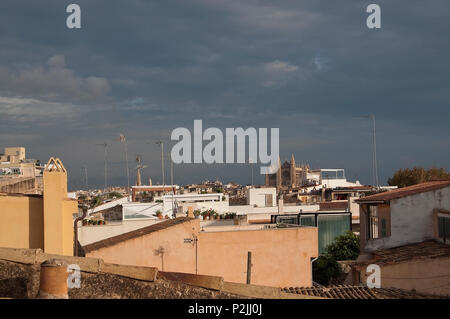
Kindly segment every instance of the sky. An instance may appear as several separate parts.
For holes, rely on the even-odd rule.
[[[450,43],[448,39],[450,2],[446,0],[427,2],[415,0],[381,1],[348,0],[344,1],[306,0],[257,1],[253,0],[176,0],[158,1],[130,0],[83,0],[61,1],[1,0],[0,8],[0,149],[7,146],[26,146],[28,157],[46,162],[50,156],[60,157],[69,172],[69,189],[77,189],[85,187],[83,166],[87,168],[89,187],[101,187],[104,182],[104,148],[96,144],[108,143],[108,185],[127,185],[124,145],[119,142],[119,134],[126,135],[132,184],[134,180],[137,153],[142,156],[144,181],[161,182],[161,153],[156,141],[164,140],[166,156],[171,148],[170,134],[177,126],[193,130],[194,119],[202,119],[204,128],[280,128],[280,158],[288,161],[293,153],[297,163],[307,163],[313,168],[345,168],[348,180],[372,184],[372,126],[366,115],[375,114],[379,174],[382,185],[397,169],[417,166],[450,168]],[[251,182],[251,170],[249,164],[174,164],[174,182],[178,184],[196,183],[206,179],[246,184]],[[381,29],[370,29],[366,27],[367,5],[377,3],[381,8]],[[68,29],[66,8],[71,2],[81,6],[81,29]],[[263,183],[264,178],[255,167],[255,183]],[[170,180],[170,164],[166,161],[166,182]]]

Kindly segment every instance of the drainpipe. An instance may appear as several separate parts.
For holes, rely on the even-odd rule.
[[[83,205],[79,208],[82,208],[83,213],[81,217],[76,218],[74,222],[74,256],[78,256],[78,222],[83,220],[87,215],[87,209],[88,209],[86,205]]]

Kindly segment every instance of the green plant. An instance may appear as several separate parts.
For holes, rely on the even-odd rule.
[[[331,256],[338,261],[350,260],[354,260],[358,258],[360,249],[360,238],[351,231],[347,231],[344,235],[338,236],[331,244],[326,247],[326,253]]]
[[[356,259],[359,254],[359,236],[355,235],[351,231],[347,231],[344,235],[339,236],[329,245],[325,248],[325,253],[316,260],[313,264],[313,277],[315,281],[322,285],[328,285],[332,279],[337,278],[342,274],[341,268],[337,261],[352,260]]]
[[[93,208],[102,204],[103,202],[102,198],[99,196],[97,196],[93,198],[90,203],[90,207]]]
[[[225,190],[221,187],[215,187],[213,190],[213,192],[218,193],[223,193],[224,191]]]
[[[330,280],[339,276],[341,272],[341,268],[337,262],[332,256],[326,255],[321,255],[313,264],[313,277],[314,281],[320,284],[325,286],[329,285]]]
[[[161,210],[157,210],[155,214],[156,217],[162,217],[162,213]]]
[[[124,196],[120,193],[116,192],[111,192],[108,194],[108,198],[112,199],[113,198],[121,198]]]
[[[398,186],[399,188],[413,185],[429,181],[440,180],[446,180],[450,179],[450,172],[448,172],[443,168],[433,168],[427,169],[420,167],[416,167],[411,169],[401,169],[396,172],[392,177],[388,179],[388,184],[392,186]]]

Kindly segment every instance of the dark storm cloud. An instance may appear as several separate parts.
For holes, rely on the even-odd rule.
[[[142,154],[149,167],[145,174],[157,181],[159,172],[159,150],[153,141],[168,137],[172,128],[179,126],[192,127],[194,118],[204,119],[204,127],[281,127],[281,156],[287,159],[292,151],[299,162],[310,162],[312,166],[346,167],[348,176],[370,184],[370,125],[362,116],[373,112],[377,118],[380,168],[383,181],[397,168],[416,165],[448,167],[450,156],[449,119],[450,46],[446,33],[450,26],[446,13],[450,7],[449,1],[375,1],[382,7],[382,29],[370,30],[365,26],[367,1],[232,1],[228,0],[154,1],[76,1],[82,8],[82,30],[70,30],[65,27],[67,1],[2,1],[0,5],[0,145],[26,145],[29,153],[44,160],[54,154],[62,157],[71,174],[71,184],[76,186],[82,164],[89,167],[93,181],[102,182],[102,150],[94,144],[108,141],[111,145],[111,182],[124,183],[122,146],[117,141],[119,133],[125,133],[129,140],[131,152]],[[227,180],[249,181],[246,167],[218,167],[179,167],[178,174],[182,182],[218,177]]]

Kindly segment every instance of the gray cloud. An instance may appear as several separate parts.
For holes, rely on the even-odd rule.
[[[101,102],[105,102],[110,89],[110,85],[106,79],[94,76],[84,77],[76,76],[72,70],[67,68],[64,55],[56,55],[49,58],[45,66],[40,65],[15,71],[7,68],[0,69],[0,84],[2,92],[11,95],[30,97],[37,97],[51,101],[74,101],[84,103]]]
[[[339,166],[347,169],[347,175],[371,183],[370,160],[370,123],[355,118],[371,113],[377,116],[380,166],[383,181],[397,168],[416,165],[431,166],[447,166],[450,161],[449,92],[450,45],[443,30],[450,29],[447,13],[450,7],[448,0],[436,0],[429,4],[416,0],[389,1],[379,0],[382,10],[382,30],[368,30],[365,25],[367,1],[286,0],[280,1],[181,0],[155,1],[129,0],[126,5],[119,1],[76,1],[82,7],[82,30],[68,30],[65,26],[65,8],[69,1],[1,1],[0,9],[0,145],[24,144],[34,156],[43,159],[55,154],[61,156],[72,175],[70,184],[76,187],[82,163],[89,167],[92,183],[102,184],[102,152],[94,144],[108,141],[111,145],[111,162],[119,163],[123,155],[117,134],[126,133],[131,153],[141,153],[148,167],[145,174],[157,181],[159,172],[159,151],[153,140],[167,137],[172,129],[179,126],[192,127],[193,119],[202,118],[206,126],[229,127],[280,127],[282,157],[288,158],[292,151],[299,162],[310,162],[312,166]],[[213,166],[178,167],[176,171],[182,183],[217,177],[249,183],[247,167]],[[123,184],[125,175],[122,164],[111,164],[111,181]]]

